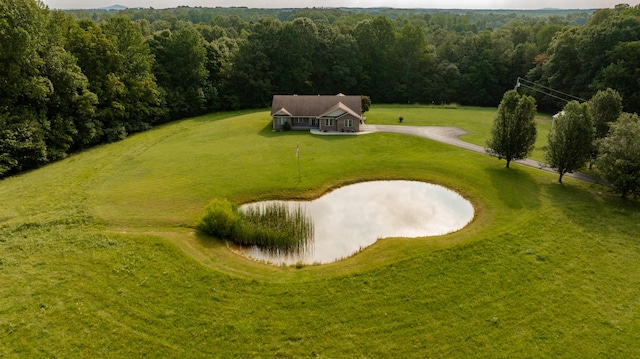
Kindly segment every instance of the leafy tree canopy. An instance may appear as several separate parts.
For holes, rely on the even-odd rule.
[[[596,163],[598,170],[602,175],[623,198],[631,194],[640,195],[640,119],[637,114],[623,113],[618,120],[610,124],[610,131],[608,135],[597,142],[598,150],[599,154]]]
[[[571,101],[564,107],[563,111],[555,120],[552,128],[548,135],[548,143],[546,147],[546,160],[549,166],[555,169],[559,174],[559,182],[561,182],[564,174],[574,172],[584,167],[585,163],[589,160],[593,144],[593,124],[587,104],[575,101]]]
[[[604,138],[609,133],[609,123],[616,121],[622,112],[622,98],[618,92],[610,88],[603,91],[599,91],[592,97],[588,103],[590,112],[594,123],[596,139]]]
[[[504,94],[503,98],[498,108],[498,113],[494,121],[491,133],[491,137],[487,142],[487,152],[501,159],[505,158],[507,169],[511,161],[525,158],[533,149],[537,135],[536,124],[534,119],[536,112],[535,100],[530,96],[518,94],[515,90],[510,90]]]

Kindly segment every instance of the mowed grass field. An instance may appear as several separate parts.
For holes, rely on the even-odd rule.
[[[168,124],[120,142],[89,150],[40,169],[0,181],[0,357],[57,357],[304,358],[445,358],[494,357],[563,358],[640,357],[640,204],[634,200],[621,200],[602,187],[568,178],[558,185],[556,175],[514,164],[510,170],[495,158],[416,137],[386,133],[357,136],[315,136],[305,132],[272,133],[268,111],[212,114]],[[476,206],[475,220],[463,230],[444,236],[425,238],[386,238],[345,260],[321,266],[281,267],[251,261],[232,252],[222,241],[197,235],[193,229],[208,202],[217,197],[239,202],[278,198],[313,198],[344,184],[373,179],[409,179],[441,184],[459,192]],[[496,109],[375,106],[366,114],[370,123],[395,123],[401,114],[406,125],[454,125],[473,132],[462,139],[482,145],[489,133]],[[300,147],[300,182],[295,152]]]
[[[382,108],[378,108],[374,104],[374,110],[365,114],[368,123],[391,125],[424,126],[455,126],[467,130],[470,134],[460,137],[465,141],[482,146],[486,146],[486,141],[491,135],[491,128],[497,112],[496,108],[460,107],[456,105],[450,107],[444,106],[404,105],[387,105]],[[541,162],[545,162],[543,146],[547,144],[547,137],[552,124],[552,116],[548,114],[538,113],[535,118],[537,123],[537,138],[533,153],[528,157]],[[403,123],[399,122],[399,116],[403,116]]]

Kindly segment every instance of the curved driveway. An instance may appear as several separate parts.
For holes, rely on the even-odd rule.
[[[391,125],[360,125],[360,126],[361,133],[386,132],[404,134],[422,137],[448,144],[480,153],[488,154],[483,146],[472,144],[459,139],[460,136],[470,133],[457,127],[441,126],[413,126]],[[546,166],[546,164],[530,159],[511,161],[519,164],[557,174],[557,172]],[[596,182],[592,176],[579,172],[565,174],[565,177],[570,177],[594,183]]]

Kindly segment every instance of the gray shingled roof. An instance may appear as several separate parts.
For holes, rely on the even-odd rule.
[[[272,103],[271,112],[272,117],[276,113],[284,109],[294,117],[304,117],[319,116],[327,112],[341,102],[345,106],[349,108],[352,112],[360,116],[362,112],[361,107],[361,97],[356,95],[347,96],[340,94],[338,95],[274,95]]]

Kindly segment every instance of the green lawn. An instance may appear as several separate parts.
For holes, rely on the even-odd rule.
[[[486,146],[486,140],[491,136],[491,129],[496,113],[496,108],[427,106],[423,105],[408,106],[404,105],[373,106],[371,113],[365,113],[367,123],[376,124],[418,126],[455,126],[467,130],[470,134],[460,137],[465,141],[482,146]],[[534,152],[528,157],[540,161],[544,161],[544,154],[543,147],[547,141],[547,136],[551,126],[552,115],[538,113],[536,117],[538,134]],[[399,116],[403,116],[403,123],[399,122]]]
[[[569,178],[560,186],[556,175],[516,165],[505,170],[504,161],[417,137],[386,133],[357,136],[314,136],[304,132],[271,133],[268,111],[208,115],[165,125],[116,143],[89,150],[32,172],[0,181],[0,357],[213,357],[355,358],[500,357],[565,358],[640,357],[637,335],[640,330],[640,203],[611,196],[606,189]],[[476,205],[476,219],[463,230],[446,236],[410,239],[385,239],[347,259],[324,266],[279,267],[253,262],[231,252],[223,242],[195,234],[192,228],[210,199],[221,197],[238,202],[275,198],[312,198],[340,185],[369,179],[410,179],[442,184],[461,193]],[[396,123],[400,114],[407,125],[456,125],[473,133],[463,139],[484,145],[496,110],[473,108],[446,109],[398,106],[374,106],[367,115],[369,123]],[[300,146],[301,179],[299,183],[295,147]],[[539,133],[549,126],[547,118]]]

